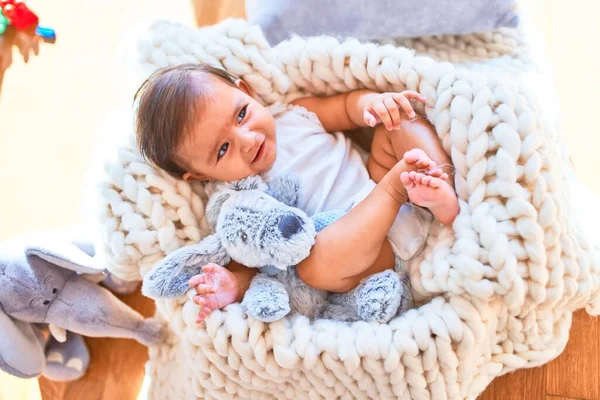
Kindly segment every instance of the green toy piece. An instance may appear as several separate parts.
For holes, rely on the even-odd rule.
[[[0,10],[0,35],[4,34],[9,23],[8,19],[2,14],[2,10]]]

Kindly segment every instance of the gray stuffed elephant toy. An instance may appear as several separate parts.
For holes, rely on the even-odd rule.
[[[338,211],[318,214],[311,219],[301,210],[295,207],[298,203],[300,192],[299,178],[291,174],[285,174],[266,182],[258,175],[230,183],[221,183],[207,203],[206,216],[215,233],[207,237],[197,244],[179,249],[170,254],[144,278],[142,292],[151,298],[179,297],[189,289],[188,282],[191,277],[200,273],[202,266],[211,263],[227,265],[232,259],[249,267],[260,268],[260,273],[255,276],[241,304],[250,316],[264,322],[272,322],[280,319],[289,313],[299,313],[311,318],[322,318],[350,321],[358,320],[386,322],[412,305],[408,275],[389,270],[367,277],[353,291],[342,294],[333,294],[309,287],[298,276],[295,266],[308,256],[314,243],[317,232],[344,214]]]
[[[166,335],[165,326],[152,319],[147,319],[122,302],[108,290],[97,283],[102,281],[117,292],[128,292],[134,287],[130,284],[122,285],[115,279],[108,278],[104,270],[95,265],[93,257],[94,251],[93,245],[80,237],[78,241],[67,241],[60,232],[43,234],[29,234],[0,244],[0,369],[12,375],[23,378],[31,378],[43,375],[52,380],[65,381],[77,379],[84,374],[89,363],[89,353],[82,336],[130,338],[148,346],[160,344]]]

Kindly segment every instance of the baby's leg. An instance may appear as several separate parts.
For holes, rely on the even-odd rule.
[[[399,130],[389,131],[381,124],[376,130],[372,145],[372,150],[368,165],[368,170],[372,179],[377,182],[383,178],[390,169],[394,167],[398,160],[403,159],[412,171],[402,172],[402,182],[407,190],[407,195],[412,202],[418,205],[429,209],[438,220],[446,225],[452,223],[459,211],[458,201],[453,188],[454,182],[451,176],[453,167],[450,159],[443,149],[433,127],[423,117],[419,116],[412,120],[403,120]],[[440,168],[445,174],[429,176],[418,171],[427,164]]]
[[[427,204],[436,217],[445,223],[451,222],[458,211],[458,202],[450,184],[437,178],[444,185],[428,184],[410,175],[411,171],[424,170],[436,170],[432,177],[447,178],[434,164],[450,168],[450,160],[443,150],[432,127],[422,117],[414,120],[401,122],[401,129],[388,132],[382,124],[376,131],[368,166],[368,170],[372,179],[378,183],[376,187],[366,198],[343,217],[320,232],[309,256],[297,266],[297,270],[301,279],[310,286],[334,292],[345,292],[357,286],[362,278],[394,267],[394,256],[387,235],[395,220],[401,205],[409,199],[418,204],[411,196],[422,190],[437,191],[428,194],[427,198],[432,199],[431,194],[445,194],[438,199],[434,196],[435,204]],[[407,193],[407,180],[414,181],[414,185],[410,186],[411,191]],[[450,210],[450,216],[441,213],[440,210]]]
[[[437,219],[444,223],[451,223],[458,212],[458,202],[453,189],[453,180],[448,178],[452,172],[451,160],[444,151],[432,126],[423,118],[419,116],[412,120],[404,120],[399,130],[389,131],[381,124],[376,130],[368,165],[369,176],[389,193],[397,198],[396,206],[409,199],[418,205],[429,208]],[[394,267],[394,255],[389,241],[382,235],[380,245],[376,252],[377,256],[366,268],[360,268],[351,273],[349,267],[341,280],[345,289],[328,291],[346,291],[358,285],[363,278]],[[375,216],[386,209],[381,207],[366,214]],[[432,175],[417,174],[418,170],[435,171]],[[400,187],[396,186],[398,176],[402,177]],[[361,234],[364,241],[364,231],[371,231],[365,228]],[[362,258],[370,252],[362,252]],[[358,261],[360,257],[354,256],[353,260]]]
[[[346,292],[356,287],[362,278],[394,267],[394,256],[387,235],[395,220],[401,206],[408,198],[405,187],[401,180],[402,173],[412,171],[402,159],[380,181],[369,195],[342,217],[319,232],[314,245],[308,257],[298,264],[297,269],[300,278],[311,287],[336,292]]]
[[[454,182],[452,178],[453,170],[451,159],[444,150],[434,128],[424,117],[418,115],[413,120],[403,119],[398,130],[388,131],[382,123],[375,130],[371,153],[368,163],[368,170],[371,177],[375,182],[379,182],[387,172],[393,168],[399,160],[403,159],[405,154],[413,149],[422,149],[432,161],[448,175],[447,183],[454,187]]]

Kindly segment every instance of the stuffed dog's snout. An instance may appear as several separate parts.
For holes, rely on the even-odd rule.
[[[279,221],[278,226],[279,231],[280,230],[281,234],[285,239],[289,239],[301,231],[303,224],[302,220],[298,216],[294,215],[286,215]]]

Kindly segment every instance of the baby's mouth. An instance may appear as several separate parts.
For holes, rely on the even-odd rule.
[[[259,160],[264,152],[265,144],[266,141],[263,141],[263,142],[260,146],[256,154],[251,162],[251,164],[255,163],[258,159]]]

